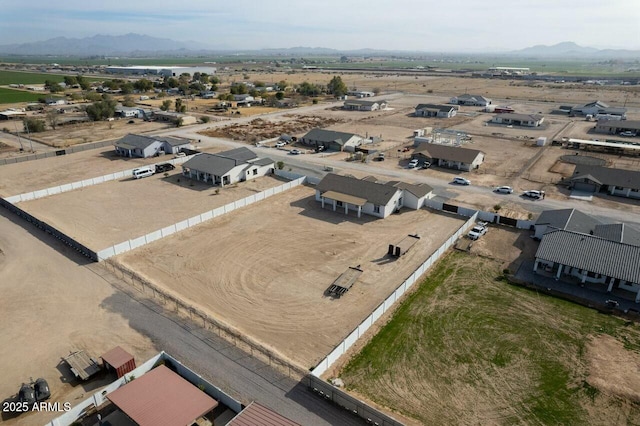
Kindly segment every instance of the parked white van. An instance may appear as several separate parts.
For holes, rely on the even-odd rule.
[[[143,167],[134,169],[132,174],[134,178],[138,179],[150,176],[154,174],[156,170],[152,167],[150,166],[147,166]]]

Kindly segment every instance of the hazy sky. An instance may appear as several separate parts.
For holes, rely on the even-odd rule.
[[[124,1],[84,0],[2,0],[0,11],[0,44],[30,42],[59,36],[84,37],[99,34],[121,35],[132,32],[177,40],[197,40],[212,46],[236,49],[250,49],[303,46],[345,49],[369,48],[434,51],[457,51],[512,50],[539,44],[553,44],[564,41],[573,41],[581,45],[602,48],[619,48],[640,49],[640,0],[338,0],[189,0],[185,1],[145,0]]]

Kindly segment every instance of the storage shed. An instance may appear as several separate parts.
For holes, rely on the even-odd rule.
[[[136,368],[134,357],[119,346],[117,346],[101,356],[105,368],[109,371],[115,371],[118,378],[132,371]]]

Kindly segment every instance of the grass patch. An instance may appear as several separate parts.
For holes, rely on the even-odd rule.
[[[444,258],[397,310],[390,321],[344,368],[340,375],[348,388],[353,389],[378,403],[395,409],[426,424],[588,424],[594,399],[602,397],[596,390],[583,386],[588,375],[585,346],[592,335],[608,334],[625,343],[625,347],[636,348],[640,341],[640,327],[574,304],[509,285],[502,280],[495,280],[502,275],[498,263],[491,260],[452,252]],[[598,407],[613,418],[621,415],[620,408],[613,404]],[[635,416],[640,415],[640,409],[635,405]]]
[[[46,97],[51,95],[44,93],[36,93],[19,90],[8,89],[0,87],[0,104],[6,104],[24,102],[37,102],[41,98]]]

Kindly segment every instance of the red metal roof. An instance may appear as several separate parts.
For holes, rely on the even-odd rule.
[[[117,369],[126,364],[130,361],[134,359],[134,357],[119,346],[117,346],[101,356],[103,360],[114,368]]]
[[[226,426],[300,426],[300,425],[273,411],[266,407],[255,402],[253,402],[229,422]]]
[[[140,426],[184,426],[190,424],[216,407],[218,403],[202,391],[166,367],[161,365],[107,395],[108,399],[130,418]]]

